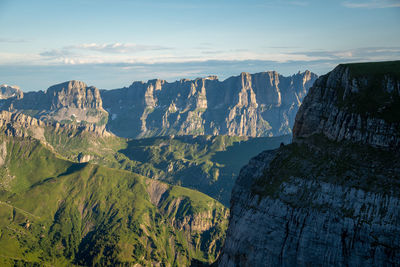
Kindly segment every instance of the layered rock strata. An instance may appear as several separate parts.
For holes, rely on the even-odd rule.
[[[93,124],[85,124],[81,125],[71,124],[63,124],[56,122],[43,121],[24,114],[19,112],[14,113],[6,111],[0,111],[0,129],[2,129],[7,136],[22,137],[33,137],[44,142],[45,138],[44,134],[45,130],[50,131],[55,134],[62,132],[77,135],[83,132],[89,132],[98,136],[105,137],[113,135],[108,132],[104,126],[100,126]]]
[[[297,115],[294,130],[294,143],[273,151],[263,152],[242,169],[232,193],[230,220],[223,252],[218,262],[219,266],[397,266],[400,261],[400,188],[399,117],[392,116],[398,112],[399,100],[400,62],[385,62],[341,65],[331,72],[319,78],[306,97]]]
[[[0,109],[16,112],[17,111],[30,115],[42,120],[63,122],[82,123],[90,123],[100,125],[105,125],[107,121],[108,115],[102,106],[102,101],[99,90],[95,87],[87,85],[80,81],[70,81],[52,86],[45,91],[32,92],[28,92],[24,94],[19,94],[18,97],[9,97],[0,101]]]
[[[140,82],[135,82],[128,88],[101,91],[105,109],[110,113],[108,128],[117,135],[127,137],[146,137],[164,135],[217,135],[260,136],[273,136],[291,133],[295,115],[305,94],[316,79],[316,75],[308,71],[287,77],[285,77],[275,72],[266,72],[254,74],[245,73],[220,81],[214,76],[192,80],[184,79],[171,83],[161,80],[151,80],[146,83]]]

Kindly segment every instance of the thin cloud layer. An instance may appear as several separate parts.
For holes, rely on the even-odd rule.
[[[343,6],[344,6],[348,8],[365,8],[370,9],[389,8],[399,8],[400,6],[400,1],[398,0],[372,0],[370,1],[347,1],[343,2]]]
[[[27,40],[19,38],[6,38],[2,37],[1,39],[0,37],[0,43],[23,43],[27,42]]]
[[[352,61],[368,61],[389,60],[400,57],[400,47],[368,47],[344,50],[317,50],[303,51],[298,48],[287,47],[278,51],[274,48],[257,50],[243,49],[232,49],[220,50],[212,49],[212,45],[207,49],[200,47],[183,50],[181,49],[169,49],[155,45],[138,45],[117,43],[111,44],[100,44],[93,43],[89,44],[81,44],[45,51],[38,54],[28,54],[0,53],[0,64],[35,65],[55,65],[64,64],[68,65],[85,64],[140,64],[181,63],[215,61],[243,61],[260,60],[280,63],[291,62],[308,62],[323,61],[328,62],[333,60]]]
[[[72,46],[68,46],[64,48],[67,50],[72,50],[76,49],[81,50],[86,50],[99,52],[106,53],[115,53],[119,54],[128,53],[133,53],[145,51],[163,50],[167,50],[171,48],[161,46],[153,45],[144,45],[129,43],[117,43],[105,44],[89,43],[87,44],[83,44]]]
[[[355,61],[376,61],[393,60],[393,58],[400,58],[400,46],[398,47],[366,47],[354,49],[342,50],[329,50],[309,51],[295,52],[300,53],[310,57],[317,57],[324,58],[332,60]]]

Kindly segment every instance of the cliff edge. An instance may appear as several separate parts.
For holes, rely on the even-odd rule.
[[[218,262],[219,266],[392,266],[400,264],[400,156],[399,149],[400,61],[340,65],[331,72],[319,78],[310,90],[297,114],[294,129],[294,142],[275,151],[266,151],[254,158],[241,171],[232,193],[231,206],[231,215],[225,244]]]

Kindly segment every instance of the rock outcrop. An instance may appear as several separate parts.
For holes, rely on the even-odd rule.
[[[1,86],[0,84],[0,99],[16,98],[19,99],[23,97],[23,93],[18,86],[10,86],[6,84],[2,84]]]
[[[26,137],[30,136],[35,138],[39,140],[45,140],[44,133],[44,128],[46,125],[46,123],[42,121],[32,117],[26,115],[21,113],[14,113],[6,111],[0,111],[0,128],[4,132],[6,136],[21,137]]]
[[[339,65],[335,70],[319,78],[306,97],[297,115],[294,130],[294,142],[275,151],[263,152],[242,169],[232,193],[230,220],[223,252],[218,262],[219,266],[397,266],[400,261],[400,158],[398,143],[400,117],[398,115],[400,103],[400,61],[392,62]]]
[[[316,79],[316,75],[307,71],[288,77],[284,77],[276,72],[266,72],[254,74],[246,73],[220,81],[214,76],[192,80],[184,79],[171,83],[161,80],[151,80],[146,83],[140,82],[135,82],[128,88],[101,91],[105,109],[110,113],[108,128],[117,135],[127,137],[146,137],[164,135],[198,135],[202,134],[218,135],[261,136],[273,136],[291,133],[291,128],[294,122],[295,115],[305,94]]]
[[[17,111],[30,115],[42,120],[63,122],[64,123],[68,122],[77,123],[85,122],[100,125],[105,125],[107,121],[108,115],[102,106],[102,101],[99,90],[95,87],[87,85],[80,81],[70,81],[52,86],[45,91],[21,93],[16,97],[10,97],[0,101],[0,107],[2,110]]]
[[[66,133],[70,136],[74,135],[78,135],[85,132],[94,134],[95,136],[102,137],[107,137],[112,135],[111,133],[107,132],[104,125],[102,126],[87,123],[80,125],[68,123],[64,124],[56,122],[44,121],[37,119],[19,112],[0,111],[0,130],[4,132],[6,136],[21,137],[26,138],[31,137],[46,142],[45,131],[51,132],[52,134]]]
[[[295,138],[301,138],[316,134],[322,134],[332,140],[340,141],[345,140],[367,144],[379,147],[400,147],[399,99],[400,93],[400,79],[394,75],[387,73],[377,74],[369,76],[368,74],[359,74],[355,71],[350,71],[357,66],[339,65],[335,70],[324,76],[319,79],[310,90],[302,106],[299,110],[293,130]]]

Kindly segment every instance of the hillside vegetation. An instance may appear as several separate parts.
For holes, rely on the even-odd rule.
[[[180,185],[198,190],[220,201],[227,206],[229,206],[230,195],[236,178],[241,168],[253,157],[264,150],[277,149],[281,143],[289,143],[292,137],[288,136],[255,138],[226,136],[182,136],[178,137],[164,137],[133,140],[129,141],[127,148],[119,151],[137,164],[131,169],[138,173],[174,184]]]
[[[69,131],[56,133],[49,127],[45,132],[46,141],[61,155],[72,161],[78,161],[83,158],[95,163],[113,168],[123,169],[172,184],[179,185],[200,191],[220,201],[225,205],[229,206],[230,195],[233,185],[241,167],[253,157],[264,150],[277,149],[281,143],[290,143],[291,135],[276,137],[262,137],[258,138],[231,136],[171,136],[129,140],[114,136],[106,136],[102,137],[96,136],[89,132],[77,132]]]
[[[112,169],[88,163],[76,163],[61,159],[38,141],[31,138],[11,137],[0,135],[0,265],[23,265],[37,263],[41,265],[113,265],[127,263],[138,263],[142,265],[185,266],[193,259],[205,262],[212,262],[217,257],[223,243],[228,212],[221,204],[202,193],[176,186],[172,186],[126,171]]]

